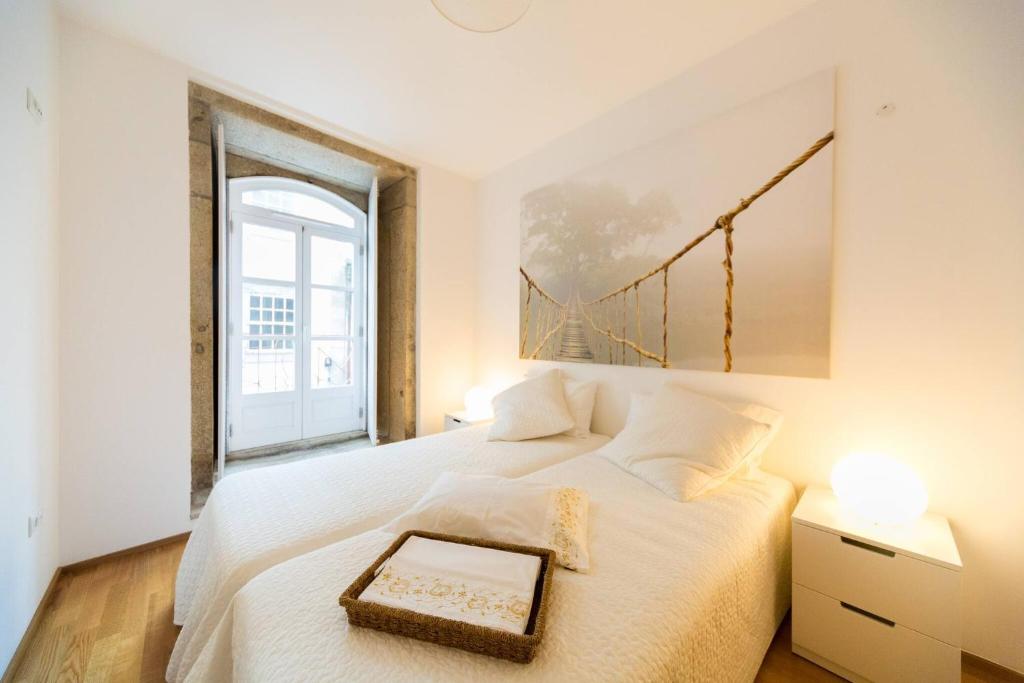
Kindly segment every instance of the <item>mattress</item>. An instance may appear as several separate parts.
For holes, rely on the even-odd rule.
[[[582,575],[558,567],[555,574],[545,635],[533,663],[522,665],[349,625],[337,597],[393,540],[393,535],[376,529],[283,563],[260,575],[237,593],[188,676],[187,681],[598,681],[607,680],[752,681],[789,602],[789,517],[796,499],[790,482],[760,472],[747,480],[729,482],[712,493],[687,503],[676,502],[597,455],[585,455],[533,474],[526,479],[586,489],[591,497],[591,571]]]
[[[223,479],[214,489],[194,527],[180,564],[175,585],[174,622],[183,625],[168,665],[167,679],[181,680],[236,591],[261,572],[281,562],[386,523],[415,503],[440,473],[445,471],[518,477],[601,447],[609,438],[599,435],[576,437],[562,435],[520,442],[490,442],[486,440],[488,426],[476,426],[398,443],[242,472]]]

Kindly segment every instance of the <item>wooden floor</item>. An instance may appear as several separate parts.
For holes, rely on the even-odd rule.
[[[179,629],[172,622],[174,576],[186,542],[181,540],[169,544],[116,558],[63,574],[59,579],[51,604],[46,607],[39,627],[13,680],[19,682],[74,681],[163,681],[165,669]],[[790,652],[790,628],[788,616],[773,640],[756,680],[760,683],[842,681],[838,677]],[[965,667],[963,683],[1012,680]]]
[[[73,681],[163,681],[167,663],[178,632],[172,621],[174,579],[185,541],[181,541],[107,560],[95,565],[63,573],[59,579],[50,604],[46,608],[37,631],[13,680],[18,682]]]

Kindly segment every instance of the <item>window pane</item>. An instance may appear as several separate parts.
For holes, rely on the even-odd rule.
[[[322,388],[344,386],[352,384],[353,378],[353,344],[349,341],[312,341],[311,346],[311,385],[313,389]]]
[[[352,243],[335,240],[321,237],[313,236],[310,241],[311,269],[311,284],[316,285],[342,286],[349,287],[353,286],[355,249]]]
[[[318,198],[298,192],[266,189],[246,191],[242,192],[242,203],[282,213],[308,218],[319,221],[351,228],[355,225],[354,218],[331,204]]]
[[[295,349],[272,348],[273,340],[263,339],[256,349],[253,344],[258,340],[250,340],[243,350],[242,367],[242,394],[268,393],[294,390],[295,358]]]
[[[249,320],[256,322],[262,320],[263,324],[249,324],[249,334],[271,334],[273,327],[270,323],[275,312],[268,310],[262,310],[259,306],[264,301],[273,301],[275,297],[281,298],[294,297],[296,289],[292,286],[265,285],[248,282],[242,282],[242,301],[250,303]]]
[[[296,236],[294,232],[243,222],[242,247],[242,276],[289,281],[295,281]],[[272,299],[264,297],[263,307],[271,307]]]
[[[347,336],[352,335],[352,293],[312,288],[311,293],[310,328],[313,336],[343,335]]]

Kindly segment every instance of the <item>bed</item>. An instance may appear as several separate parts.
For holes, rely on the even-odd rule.
[[[183,681],[236,681],[375,680],[379,681],[608,680],[752,681],[789,602],[789,517],[796,499],[790,482],[761,472],[731,482],[687,504],[676,502],[597,455],[584,455],[529,475],[525,479],[586,489],[590,496],[590,574],[556,569],[547,629],[536,659],[526,666],[383,633],[350,627],[337,597],[395,538],[387,532],[372,530],[283,563],[259,575],[238,592]]]
[[[600,435],[576,436],[561,435],[521,442],[487,441],[487,426],[477,426],[383,446],[238,473],[222,480],[214,489],[194,527],[180,564],[175,587],[174,623],[182,625],[167,671],[168,681],[183,678],[236,591],[261,572],[281,562],[384,524],[412,505],[442,472],[448,471],[518,477],[601,447],[609,438]]]

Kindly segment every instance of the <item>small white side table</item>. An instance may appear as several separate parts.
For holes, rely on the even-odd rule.
[[[451,431],[457,429],[483,424],[491,422],[493,418],[474,418],[467,415],[465,411],[456,411],[445,414],[444,431]]]
[[[793,563],[792,651],[851,681],[958,682],[961,677],[960,590],[962,562],[947,520],[931,512],[904,526],[876,525],[844,509],[830,489],[810,486],[806,490],[792,516]]]

